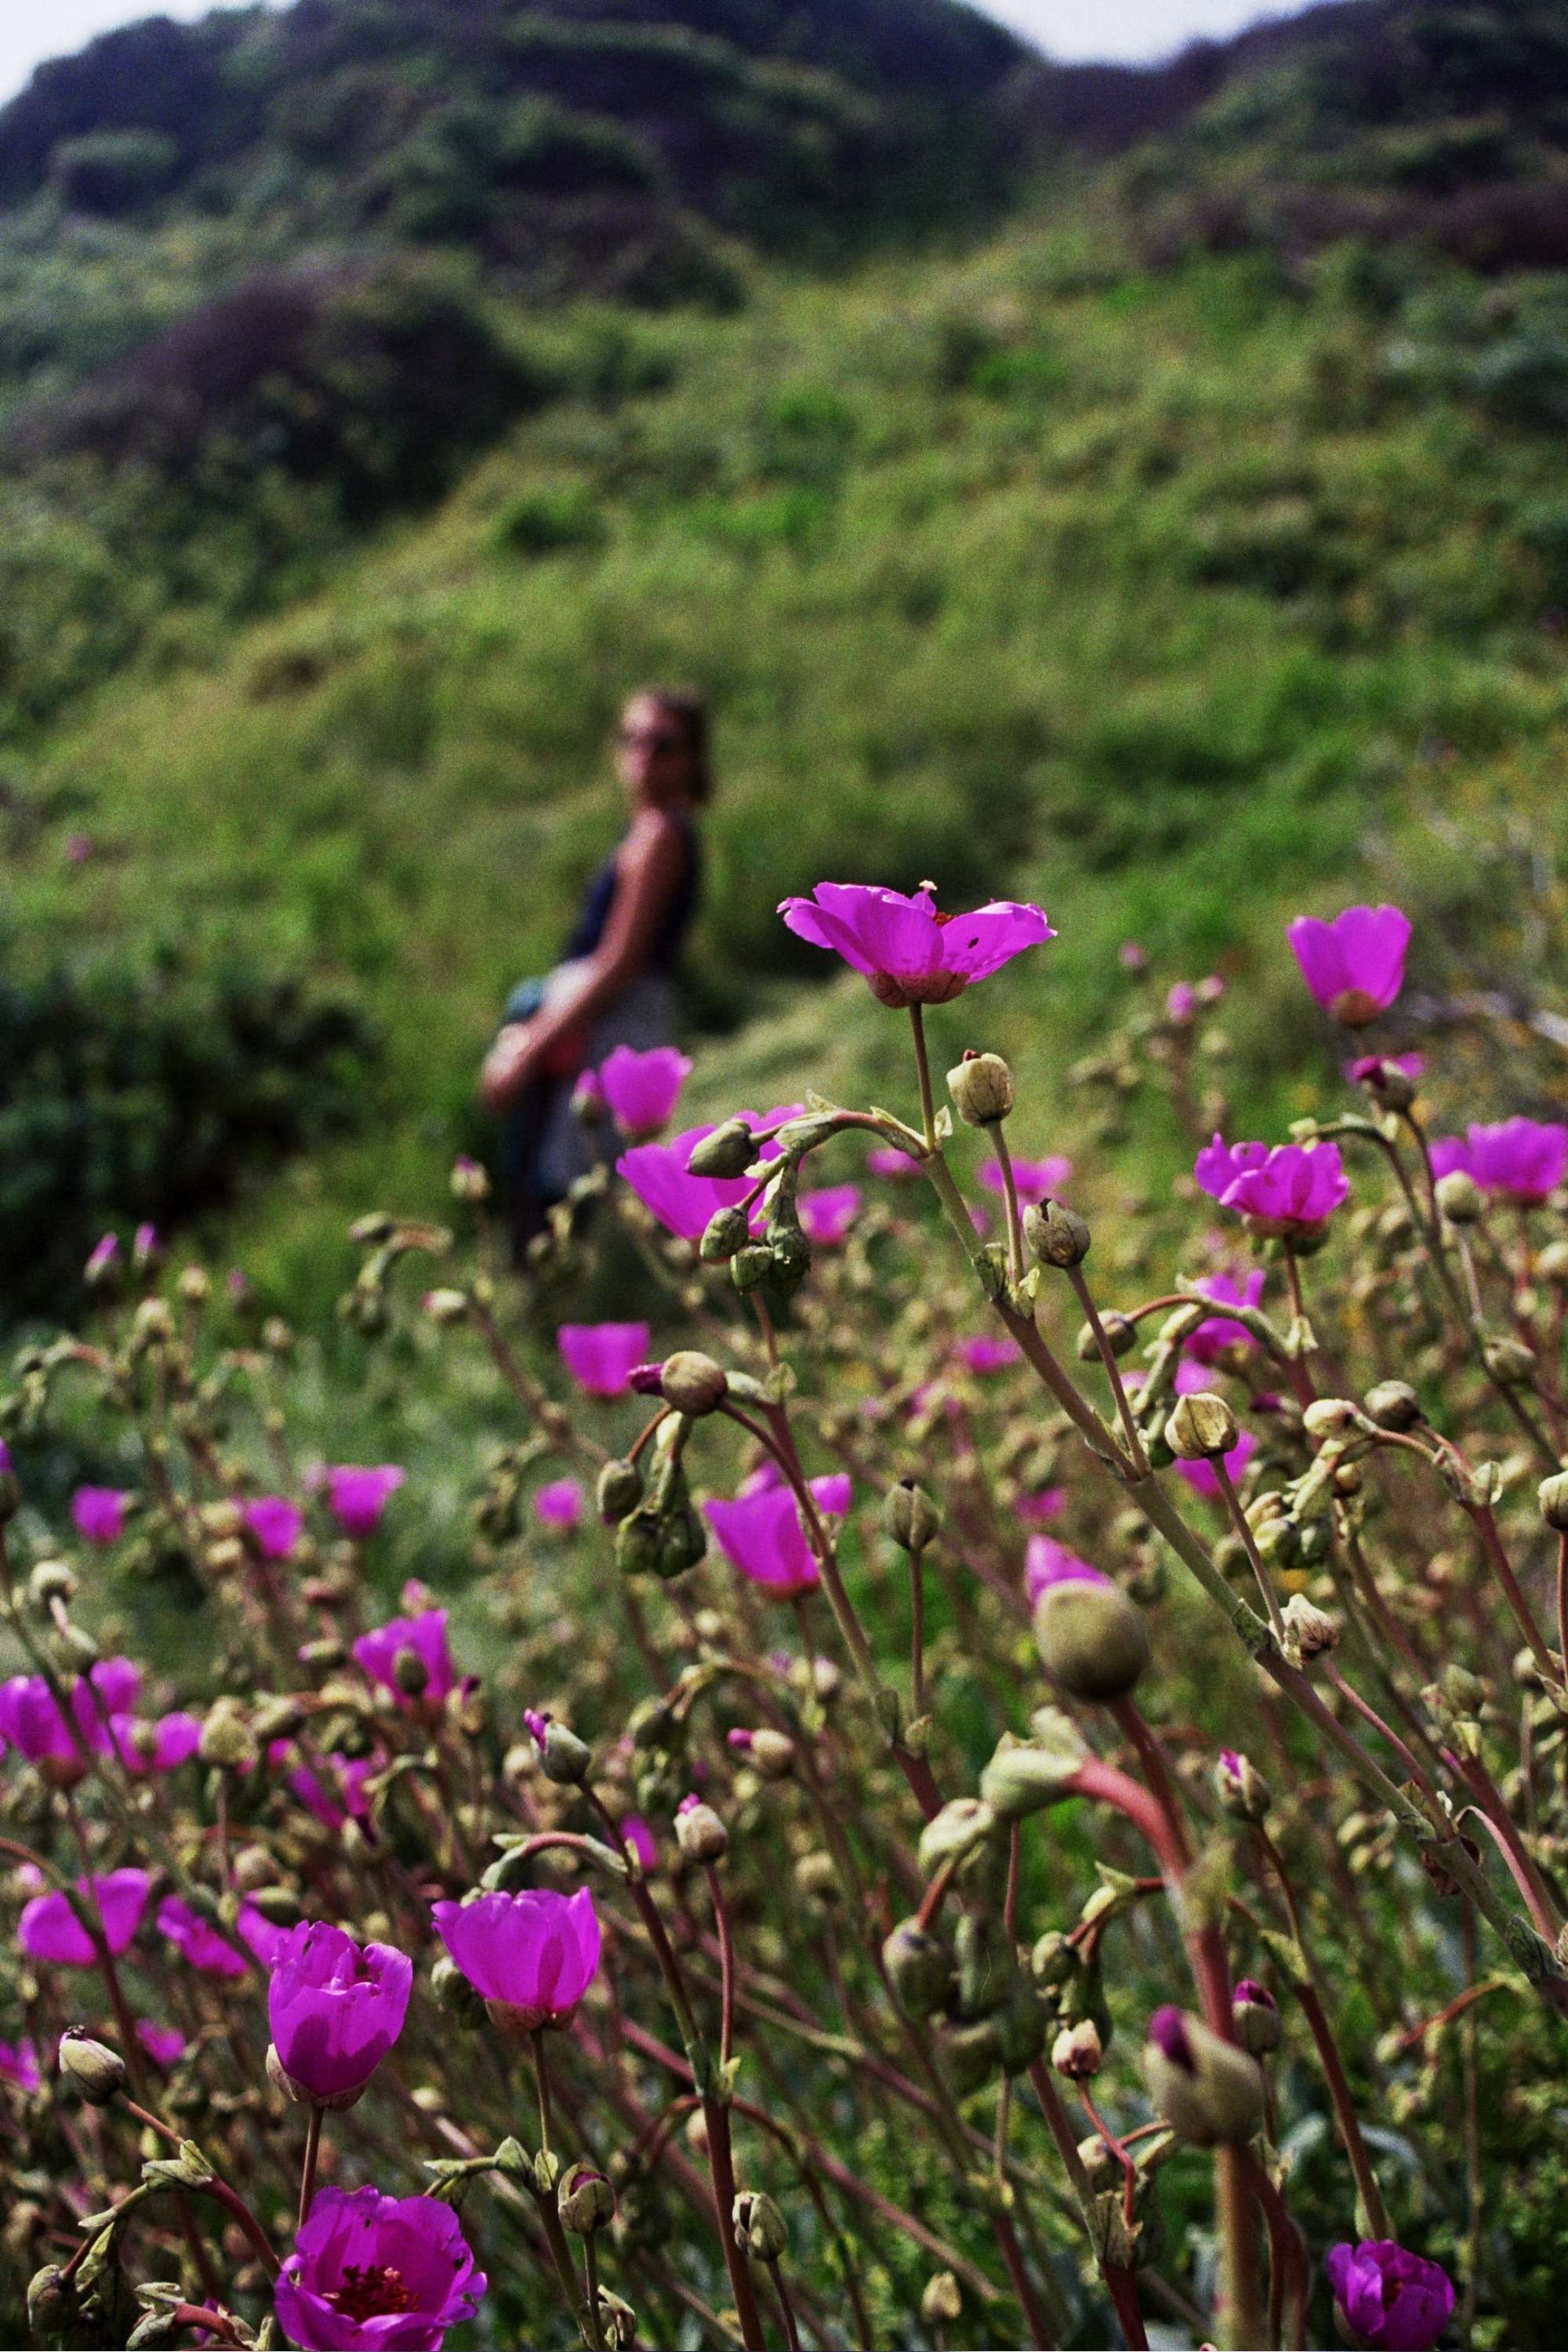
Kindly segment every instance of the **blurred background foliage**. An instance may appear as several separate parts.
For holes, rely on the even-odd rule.
[[[1417,911],[1434,992],[1487,985],[1563,1003],[1559,976],[1525,952],[1484,845],[1512,823],[1545,867],[1557,850],[1568,599],[1568,34],[1552,5],[1370,0],[1318,9],[1152,69],[1048,67],[951,0],[677,0],[439,8],[424,0],[301,0],[295,7],[132,26],[47,68],[0,116],[0,733],[10,779],[0,973],[19,1006],[16,1067],[44,1069],[35,1024],[86,1027],[104,1065],[143,1055],[178,1122],[184,1034],[246,1034],[201,1106],[209,1138],[158,1213],[211,1214],[278,1305],[321,1305],[342,1284],[341,1224],[372,1198],[434,1210],[451,1150],[485,1142],[468,1101],[473,1066],[507,985],[553,960],[581,884],[619,822],[605,747],[620,697],[649,677],[691,681],[714,700],[722,780],[689,1013],[709,1034],[699,1100],[874,1080],[890,1043],[875,1010],[776,923],[776,899],[838,870],[908,887],[934,875],[951,905],[1002,889],[1040,897],[1062,935],[1027,977],[987,993],[984,1040],[960,1006],[942,1016],[943,1044],[1000,1043],[1031,1062],[1070,1142],[1084,1112],[1057,1084],[1121,1003],[1120,943],[1136,938],[1171,976],[1250,975],[1234,1045],[1251,1117],[1285,1118],[1334,1075],[1317,1031],[1285,1000],[1278,921],[1376,887]],[[137,1148],[105,1144],[73,1197],[87,1218],[154,1213],[132,1170],[163,1150],[156,1118]],[[17,1080],[0,1159],[6,1199],[59,1198],[52,1142]],[[30,1243],[0,1286],[13,1313],[70,1300]],[[342,1130],[274,1182],[242,1181],[258,1132],[269,1158]],[[1129,1135],[1130,1178],[1169,1175],[1173,1136]]]

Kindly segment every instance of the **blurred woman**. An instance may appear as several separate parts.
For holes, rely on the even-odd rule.
[[[701,699],[688,692],[661,688],[637,693],[625,707],[617,739],[619,775],[631,804],[630,823],[589,884],[561,964],[544,980],[523,982],[507,1003],[501,1029],[481,1068],[478,1093],[485,1106],[507,1118],[505,1171],[510,1184],[515,1235],[520,1244],[540,1227],[546,1209],[593,1163],[587,1139],[569,1108],[576,1076],[621,1044],[641,1050],[670,1042],[676,1020],[674,971],[700,896],[702,857],[696,814],[710,796],[708,716]]]

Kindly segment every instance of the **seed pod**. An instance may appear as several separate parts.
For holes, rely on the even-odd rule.
[[[688,1160],[689,1173],[704,1178],[734,1179],[743,1175],[755,1159],[757,1148],[752,1132],[743,1120],[732,1118],[721,1123],[694,1147]]]
[[[1036,1984],[1043,1991],[1055,1991],[1071,1981],[1079,1973],[1082,1965],[1076,1948],[1062,1931],[1051,1930],[1040,1935],[1030,1955],[1030,1970]]]
[[[1196,2017],[1167,2006],[1154,2013],[1143,2053],[1143,2068],[1155,2105],[1181,2139],[1201,2149],[1221,2144],[1243,2144],[1256,2134],[1263,2116],[1263,2077],[1256,2060],[1239,2047],[1222,2040]]]
[[[1175,1457],[1184,1460],[1206,1459],[1228,1454],[1237,1444],[1237,1425],[1232,1410],[1224,1399],[1209,1391],[1198,1391],[1182,1397],[1164,1423],[1164,1436]]]
[[[882,1945],[882,1959],[897,2000],[910,2017],[927,2019],[945,2009],[953,1990],[953,1962],[940,1936],[921,1927],[913,1919],[906,1919],[896,1926]]]
[[[1027,1979],[1018,1972],[1014,1978],[1006,1998],[988,2019],[996,2035],[998,2053],[1005,2072],[1011,2076],[1027,2071],[1043,2052],[1049,2011]]]
[[[1034,1612],[1034,1635],[1047,1675],[1065,1693],[1081,1699],[1108,1704],[1130,1695],[1150,1661],[1151,1644],[1144,1619],[1134,1604],[1112,1584],[1069,1579],[1047,1588]]]
[[[105,2045],[70,2028],[60,2038],[58,2063],[60,2077],[88,2104],[103,2108],[112,2104],[127,2082],[127,2068],[121,2057]]]
[[[1318,1445],[1331,1438],[1342,1436],[1358,1427],[1360,1418],[1355,1405],[1349,1400],[1339,1398],[1315,1399],[1304,1411],[1301,1423],[1307,1433]]]
[[[1009,1066],[998,1055],[966,1052],[960,1065],[947,1073],[947,1084],[956,1110],[963,1122],[975,1127],[986,1127],[1006,1119],[1016,1105],[1016,1085]]]
[[[1076,1267],[1087,1258],[1091,1245],[1090,1231],[1086,1222],[1058,1201],[1049,1199],[1026,1211],[1023,1221],[1026,1239],[1033,1255],[1042,1263],[1066,1271]]]
[[[924,1489],[910,1479],[902,1479],[889,1488],[884,1501],[882,1519],[884,1532],[898,1547],[912,1554],[923,1553],[934,1538],[941,1526],[941,1511]]]
[[[442,1325],[453,1325],[466,1319],[469,1307],[469,1301],[466,1293],[458,1288],[436,1288],[426,1294],[423,1303],[426,1313],[437,1323]]]
[[[473,2029],[484,2023],[486,2015],[484,2000],[449,1958],[444,1955],[435,1961],[431,1970],[431,1988],[437,2004],[464,2026]]]
[[[557,2209],[562,2224],[569,2232],[587,2237],[614,2221],[616,2207],[615,2190],[606,2176],[590,2164],[574,2163],[562,2177],[557,2189]]]
[[[660,1373],[660,1389],[667,1402],[689,1419],[703,1418],[717,1410],[728,1391],[728,1377],[723,1368],[712,1358],[698,1350],[679,1350],[666,1360]]]

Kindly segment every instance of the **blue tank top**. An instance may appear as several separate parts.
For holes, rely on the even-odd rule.
[[[664,910],[648,957],[648,968],[665,973],[673,969],[697,908],[701,884],[701,843],[694,822],[689,814],[681,814],[672,819],[681,833],[686,853],[682,873]],[[564,951],[569,961],[591,955],[601,943],[616,893],[617,845],[592,877]]]

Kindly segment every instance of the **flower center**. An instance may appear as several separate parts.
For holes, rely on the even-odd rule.
[[[378,2266],[346,2266],[338,2288],[327,2293],[322,2298],[345,2316],[359,2322],[411,2309],[412,2296],[400,2271],[389,2264]]]

